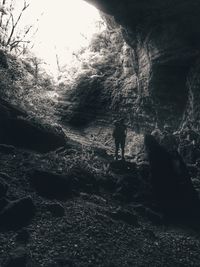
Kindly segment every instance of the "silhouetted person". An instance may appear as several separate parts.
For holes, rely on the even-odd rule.
[[[114,127],[115,125],[113,132],[113,137],[115,141],[115,159],[118,160],[118,154],[119,148],[121,148],[122,160],[124,160],[125,143],[127,132],[127,128],[125,124],[124,123],[124,119],[120,119],[119,121],[115,122]]]

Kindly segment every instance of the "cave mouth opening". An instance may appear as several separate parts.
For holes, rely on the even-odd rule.
[[[102,13],[92,5],[83,0],[78,0],[70,1],[60,0],[58,4],[51,2],[35,0],[31,3],[29,11],[26,15],[31,18],[25,19],[26,23],[37,16],[40,12],[44,12],[38,22],[38,30],[37,34],[34,38],[34,43],[33,52],[35,52],[35,57],[25,59],[22,63],[23,80],[14,84],[20,94],[11,93],[14,100],[18,103],[20,97],[20,106],[30,113],[51,123],[56,123],[69,126],[69,121],[72,126],[86,126],[100,118],[106,114],[112,115],[110,111],[115,109],[117,114],[121,99],[122,88],[126,87],[127,91],[132,91],[132,88],[136,88],[135,81],[132,77],[134,73],[134,69],[132,65],[132,54],[131,49],[125,41],[121,27],[115,20],[113,16]],[[43,69],[50,68],[53,75],[47,75]]]
[[[97,98],[95,88],[97,87],[96,76],[102,75],[101,66],[108,71],[109,67],[108,64],[109,60],[106,56],[112,52],[112,44],[109,39],[111,37],[107,34],[108,26],[104,14],[92,5],[83,0],[74,0],[72,1],[60,0],[56,3],[52,1],[45,0],[41,1],[19,0],[13,7],[13,11],[17,17],[23,8],[24,3],[31,3],[21,17],[19,26],[16,33],[24,30],[31,25],[35,29],[36,25],[38,28],[37,32],[31,37],[30,44],[25,51],[18,56],[14,52],[8,56],[8,64],[12,68],[5,71],[5,82],[6,86],[4,86],[4,78],[1,86],[5,99],[9,99],[30,114],[50,123],[60,123],[60,109],[63,116],[68,106],[68,99],[65,98],[67,93],[75,87],[72,87],[78,83],[78,93],[73,97],[77,99],[81,95],[80,103],[78,106],[78,110],[86,109],[93,112],[93,105],[88,104],[88,96],[93,95],[89,100],[92,104]],[[83,76],[88,94],[85,96],[85,88],[79,86],[78,81]],[[88,82],[91,82],[91,90],[88,90]],[[103,87],[98,83],[98,89]],[[117,50],[115,54],[119,54]]]
[[[82,0],[75,0],[71,1],[61,0],[57,3],[47,0],[39,1],[41,0],[36,0],[31,3],[29,11],[26,14],[25,23],[33,21],[38,17],[38,29],[34,39],[34,44],[32,51],[35,55],[44,61],[44,68],[52,74],[56,78],[60,69],[74,66],[77,62],[77,57],[82,50],[89,46],[93,36],[105,30],[106,25],[98,9],[97,9],[92,5]]]

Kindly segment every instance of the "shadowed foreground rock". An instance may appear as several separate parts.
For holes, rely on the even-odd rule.
[[[32,121],[26,119],[27,113],[15,106],[0,98],[0,124],[1,128],[0,135],[0,151],[4,153],[12,153],[14,150],[14,146],[39,152],[45,153],[63,146],[65,146],[66,142],[65,136],[61,129],[54,128],[49,125],[44,125],[40,122],[36,120]]]
[[[54,199],[63,200],[72,197],[72,196],[80,193],[81,191],[86,192],[98,192],[98,185],[96,180],[94,176],[88,171],[79,167],[74,167],[70,169],[66,175],[61,175],[41,170],[33,170],[30,175],[30,184],[34,187],[38,194],[49,199]]]
[[[98,186],[95,177],[88,171],[84,169],[76,167],[71,168],[66,175],[61,175],[41,170],[33,170],[30,174],[30,184],[34,187],[38,194],[49,199],[53,199],[64,200],[74,195],[78,194],[82,191],[87,192],[95,192],[98,190]]]
[[[65,176],[54,173],[49,172],[40,170],[34,170],[30,175],[30,182],[31,184],[35,189],[38,193],[40,195],[49,199],[65,199],[71,196],[71,187],[69,179]]]
[[[9,145],[13,145],[20,148],[28,149],[39,152],[45,153],[65,145],[66,143],[65,137],[63,131],[58,131],[53,128],[48,126],[44,126],[37,122],[32,122],[24,119],[16,118],[9,118],[0,120],[1,129],[0,136],[0,142]]]
[[[8,230],[14,230],[22,227],[27,225],[33,217],[35,212],[35,207],[33,202],[31,198],[29,197],[25,197],[11,202],[1,211],[0,216],[0,226],[5,229]]]
[[[167,215],[174,216],[195,218],[199,217],[199,200],[196,192],[192,184],[187,168],[180,155],[176,153],[172,155],[166,151],[163,147],[158,144],[154,137],[150,135],[145,135],[145,146],[148,154],[150,166],[151,178],[153,189],[157,202],[160,206],[160,207]]]
[[[21,109],[17,106],[16,106],[5,100],[1,98],[0,99],[0,118],[17,118],[19,116],[26,117],[27,115],[27,113]]]

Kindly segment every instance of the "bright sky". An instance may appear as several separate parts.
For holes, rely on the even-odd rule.
[[[93,34],[98,31],[97,22],[102,20],[97,9],[83,0],[59,0],[55,1],[49,0],[30,0],[31,5],[25,12],[23,18],[24,23],[29,24],[39,18],[39,29],[35,39],[34,51],[36,55],[45,60],[50,66],[51,71],[55,73],[56,63],[56,52],[60,57],[63,63],[71,59],[72,52],[77,50],[84,46],[87,46]],[[22,0],[16,2],[19,5],[23,4]]]

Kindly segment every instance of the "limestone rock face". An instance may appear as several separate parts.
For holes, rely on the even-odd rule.
[[[141,1],[135,0],[114,0],[86,0],[90,3],[96,6],[102,11],[114,16],[116,22],[122,25],[122,30],[124,38],[133,50],[133,56],[134,68],[137,78],[137,89],[142,100],[138,108],[143,110],[145,106],[144,102],[151,102],[152,110],[150,110],[153,120],[160,122],[169,121],[176,126],[179,124],[184,114],[188,120],[198,119],[200,114],[198,105],[199,93],[199,70],[198,70],[200,35],[200,30],[199,26],[200,20],[200,5],[198,1],[189,2],[185,0],[170,0],[166,1],[152,0],[145,0]],[[139,109],[138,114],[143,113]]]

